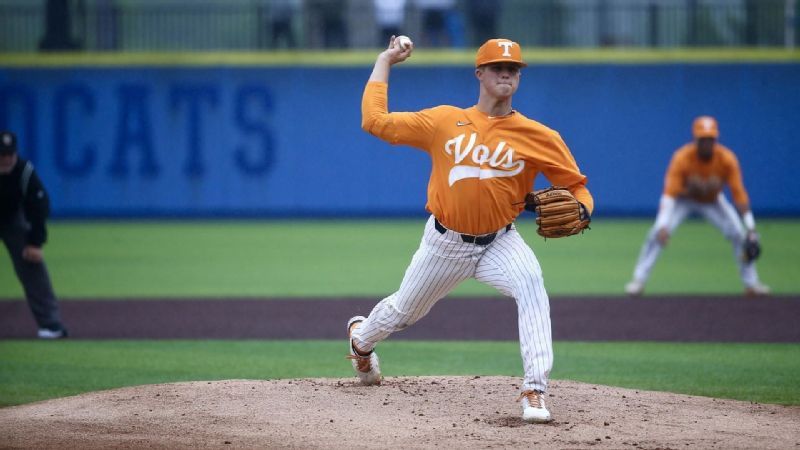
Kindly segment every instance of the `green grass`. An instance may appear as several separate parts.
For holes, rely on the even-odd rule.
[[[196,380],[305,378],[310,377],[352,377],[342,342],[318,341],[65,341],[51,342],[29,341],[0,341],[0,407],[124,386]],[[800,344],[708,344],[556,342],[555,347],[556,363],[551,377],[616,386],[789,405],[800,405],[800,385],[796,382],[800,367]],[[455,375],[504,375],[520,377],[522,372],[518,344],[514,342],[435,342],[387,341],[380,345],[383,373],[388,376]]]
[[[396,289],[421,236],[424,219],[400,221],[310,221],[52,222],[46,257],[57,293],[63,298],[95,297],[330,296],[384,296]],[[351,377],[340,342],[192,341],[66,341],[62,342],[0,341],[0,405],[9,405],[123,386],[165,382],[243,378]],[[800,344],[756,344],[566,343],[556,343],[556,363],[553,378],[771,403],[800,405]],[[551,295],[620,294],[631,272],[650,220],[596,220],[591,231],[579,237],[544,241],[536,235],[534,222],[527,215],[519,222],[519,229],[536,253],[544,269],[545,283]],[[655,269],[647,293],[737,293],[742,291],[728,244],[709,223],[689,221],[679,229]],[[380,345],[386,375],[521,375],[518,343],[408,342],[389,341]],[[763,280],[777,293],[800,294],[800,240],[784,239],[799,234],[799,221],[761,220],[759,226],[765,250],[758,267]],[[8,264],[0,270],[0,299],[21,299],[22,292]],[[454,291],[453,295],[495,295],[493,289],[468,281]]]
[[[55,222],[50,225],[50,243],[44,248],[56,292],[63,298],[95,297],[332,296],[359,296],[382,297],[396,290],[421,236],[424,219],[391,221],[299,221]],[[549,293],[557,295],[620,294],[631,274],[640,246],[652,221],[648,220],[595,220],[591,231],[577,237],[544,241],[536,233],[532,217],[524,215],[517,227],[540,259]],[[742,289],[729,245],[715,228],[703,221],[689,221],[680,227],[655,268],[647,292],[653,294],[688,293],[739,293]],[[784,237],[800,235],[800,221],[762,220],[758,223],[765,251],[758,267],[762,278],[777,293],[800,294],[800,239],[788,240]],[[11,269],[0,270],[0,298],[22,298],[21,289]],[[469,280],[456,289],[452,295],[497,295],[493,289]]]

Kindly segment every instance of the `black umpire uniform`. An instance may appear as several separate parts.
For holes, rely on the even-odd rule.
[[[48,339],[67,337],[67,332],[61,321],[59,309],[46,266],[41,257],[41,248],[47,239],[46,220],[49,214],[49,198],[41,181],[30,162],[18,156],[16,137],[12,132],[0,132],[0,235],[10,255],[16,275],[22,284],[28,304],[38,325],[38,337]]]

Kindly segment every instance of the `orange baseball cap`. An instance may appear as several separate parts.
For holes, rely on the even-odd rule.
[[[528,65],[522,60],[521,53],[521,48],[518,43],[507,39],[490,39],[483,44],[478,50],[476,57],[476,68],[488,64],[504,62],[509,62],[517,64],[525,68]]]
[[[710,116],[700,116],[695,119],[692,127],[693,135],[696,139],[709,137],[717,139],[719,135],[718,125],[716,120]]]

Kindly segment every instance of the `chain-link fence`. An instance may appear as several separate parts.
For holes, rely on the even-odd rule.
[[[276,49],[344,49],[374,48],[385,45],[388,35],[401,33],[412,36],[420,48],[441,47],[450,48],[475,47],[490,37],[510,37],[529,47],[740,47],[794,47],[798,42],[800,0],[39,0],[0,0],[0,52],[28,52],[41,50],[124,51],[246,51]]]

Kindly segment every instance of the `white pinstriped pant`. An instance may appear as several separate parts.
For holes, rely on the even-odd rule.
[[[509,232],[502,228],[493,242],[487,246],[463,242],[459,234],[449,230],[442,234],[435,229],[433,215],[427,222],[422,240],[406,272],[398,291],[379,302],[353,335],[356,347],[368,352],[394,332],[408,327],[426,315],[437,301],[444,297],[461,282],[469,278],[474,278],[495,288],[505,295],[515,298],[518,308],[518,323],[524,374],[523,390],[533,389],[546,391],[553,358],[549,300],[543,284],[541,268],[533,252],[513,226]]]
[[[721,231],[725,238],[731,242],[740,277],[746,288],[760,283],[754,262],[745,263],[742,256],[746,231],[733,205],[720,192],[715,203],[700,203],[689,199],[681,198],[676,199],[674,210],[672,215],[666,223],[666,227],[671,237],[676,228],[687,218],[690,213],[698,213],[708,220]],[[651,229],[641,249],[634,271],[634,280],[642,283],[646,282],[663,248],[657,239],[658,230],[655,224]]]

